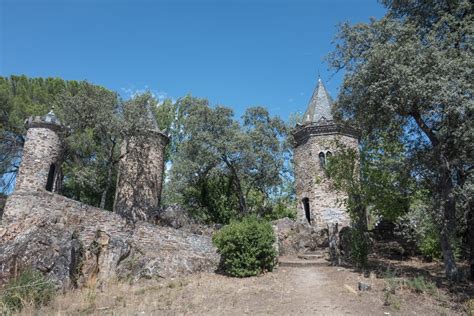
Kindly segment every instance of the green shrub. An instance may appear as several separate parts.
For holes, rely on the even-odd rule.
[[[262,214],[265,219],[269,221],[271,221],[281,219],[287,217],[291,219],[295,220],[297,215],[296,206],[289,204],[291,203],[286,203],[282,201],[278,201],[274,203],[271,203],[269,211]]]
[[[434,283],[427,280],[422,276],[419,276],[415,278],[410,280],[406,280],[405,284],[406,284],[408,288],[417,293],[426,293],[433,294],[435,290],[436,287]]]
[[[419,241],[419,249],[422,255],[429,260],[436,259],[440,259],[441,257],[441,251],[439,241],[437,237],[433,234],[427,234],[429,235],[422,236],[422,237]]]
[[[418,247],[421,253],[426,259],[430,260],[437,259],[441,259],[442,255],[441,249],[439,241],[439,232],[436,225],[432,221],[431,219],[425,219],[420,225],[420,231],[418,241]]]
[[[54,285],[39,272],[31,269],[26,269],[19,276],[9,281],[6,285],[1,293],[0,300],[0,313],[8,314],[8,313],[20,311],[24,306],[31,306],[38,307],[50,301],[53,297],[55,292]]]
[[[364,232],[362,232],[356,229],[351,229],[350,250],[350,256],[353,261],[357,267],[362,268],[366,268],[368,261],[368,255],[370,251],[370,246],[368,242],[368,239]]]
[[[221,265],[224,271],[230,275],[240,277],[254,276],[266,271],[272,271],[276,261],[276,251],[273,246],[276,238],[271,225],[267,222],[260,220],[255,217],[248,217],[239,222],[234,222],[224,227],[213,236],[213,241],[221,255]]]

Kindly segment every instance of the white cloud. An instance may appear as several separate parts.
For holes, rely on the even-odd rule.
[[[140,94],[142,94],[146,92],[150,92],[153,97],[158,100],[158,105],[164,104],[163,103],[166,98],[167,99],[171,99],[173,103],[176,102],[177,99],[169,95],[167,92],[150,89],[148,85],[146,85],[142,88],[138,88],[133,85],[129,87],[121,88],[123,95],[126,99],[130,99]]]

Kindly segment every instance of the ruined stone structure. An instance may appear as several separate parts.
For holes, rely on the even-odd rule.
[[[23,151],[23,156],[16,183],[16,190],[30,190],[32,191],[45,190],[58,193],[61,189],[62,176],[61,169],[61,165],[63,153],[63,147],[61,135],[65,130],[57,118],[51,110],[47,115],[32,117],[26,121],[27,129],[27,133],[26,140]]]
[[[193,234],[172,228],[159,226],[141,221],[131,224],[117,214],[81,203],[53,193],[43,190],[34,192],[28,191],[17,191],[8,198],[0,229],[0,283],[11,278],[16,270],[20,271],[26,266],[32,267],[44,273],[60,287],[81,286],[105,282],[119,278],[131,280],[159,277],[173,277],[198,271],[213,272],[217,267],[220,259],[212,243],[210,236]]]
[[[156,212],[160,204],[163,178],[165,148],[169,140],[167,136],[157,129],[142,130],[140,134],[130,138],[122,144],[116,195],[114,203],[114,212],[134,222],[138,220],[149,220],[153,212]]]
[[[326,161],[331,155],[337,154],[338,149],[342,146],[358,149],[358,139],[356,130],[346,126],[335,123],[331,113],[333,102],[320,78],[310,101],[302,122],[292,132],[295,144],[294,151],[295,175],[295,186],[298,203],[298,217],[301,222],[305,222],[316,228],[326,229],[330,224],[339,223],[339,227],[349,225],[349,218],[342,203],[346,197],[341,193],[333,190],[331,181],[325,171]]]
[[[215,271],[220,259],[209,235],[198,235],[182,230],[154,225],[139,219],[146,219],[148,210],[157,209],[161,193],[164,148],[168,140],[166,136],[157,130],[147,131],[127,143],[124,158],[121,165],[118,193],[120,201],[115,207],[123,207],[118,214],[84,204],[54,193],[58,191],[61,183],[62,139],[64,128],[51,111],[46,116],[30,118],[27,122],[29,127],[16,188],[13,194],[8,197],[0,224],[0,283],[14,276],[25,267],[31,267],[44,273],[60,287],[80,286],[103,282],[116,278],[136,279],[158,277],[170,277],[198,271]],[[129,212],[142,211],[144,215],[133,217],[134,223],[130,223]],[[141,203],[128,204],[128,200]],[[133,208],[136,204],[142,208]]]

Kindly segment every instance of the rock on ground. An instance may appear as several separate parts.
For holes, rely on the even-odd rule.
[[[213,232],[218,228],[201,224],[191,217],[187,210],[179,205],[175,204],[160,208],[159,210],[152,215],[151,221],[156,224],[161,226],[170,227],[191,233],[201,235],[206,235],[211,236]]]
[[[328,246],[328,237],[326,229],[316,229],[309,225],[292,220],[288,218],[284,218],[272,222],[273,226],[278,238],[279,255],[289,255],[317,250],[319,248],[324,248]]]
[[[41,271],[48,276],[60,287],[76,286],[80,287],[89,283],[102,283],[115,278],[134,280],[159,277],[172,277],[199,271],[214,271],[217,267],[220,258],[215,249],[209,236],[198,235],[168,227],[161,227],[145,222],[129,223],[116,214],[80,203],[49,192],[17,192],[8,198],[0,229],[0,282],[6,280],[28,266]]]

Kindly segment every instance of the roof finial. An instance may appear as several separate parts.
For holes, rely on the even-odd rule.
[[[320,71],[318,67],[318,81],[319,83],[323,80],[321,80]]]
[[[52,105],[50,110],[48,114],[49,115],[55,115],[54,112],[54,105]]]

